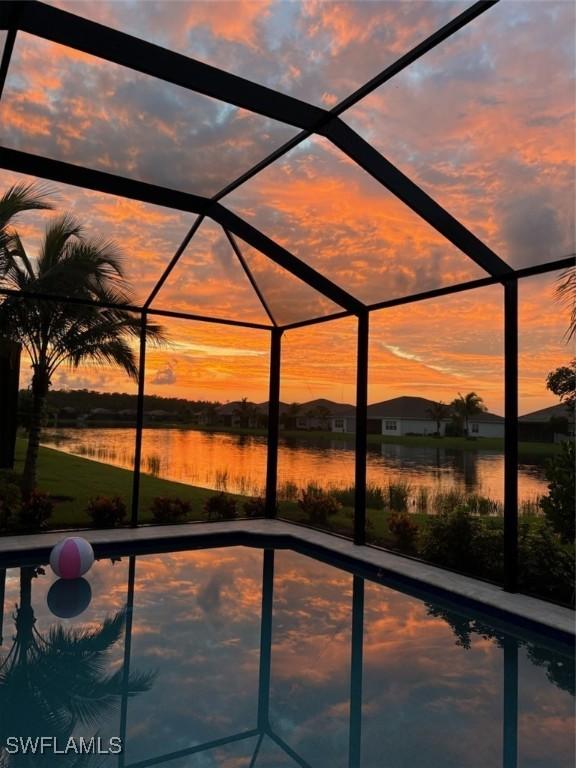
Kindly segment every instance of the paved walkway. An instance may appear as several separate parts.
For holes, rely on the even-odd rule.
[[[96,555],[141,553],[201,548],[237,544],[251,546],[288,547],[361,573],[369,578],[375,578],[393,586],[417,595],[419,590],[448,598],[456,595],[472,607],[486,609],[494,615],[544,627],[570,635],[576,634],[575,615],[571,610],[520,594],[511,594],[494,585],[444,570],[440,568],[366,546],[357,546],[348,540],[323,532],[277,520],[263,520],[259,519],[212,523],[197,523],[168,526],[148,526],[135,529],[91,530],[79,533],[93,544]],[[59,532],[0,538],[0,566],[8,567],[18,565],[23,561],[47,563],[50,550],[65,534]]]

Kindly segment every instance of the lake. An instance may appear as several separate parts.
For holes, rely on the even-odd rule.
[[[142,470],[164,478],[198,486],[254,495],[261,494],[265,483],[266,459],[266,438],[174,428],[145,428],[143,434]],[[369,446],[367,460],[368,481],[381,486],[400,481],[408,483],[415,494],[420,487],[435,491],[454,489],[469,493],[478,493],[498,501],[503,500],[504,457],[502,452],[478,449],[464,451],[444,448],[383,444]],[[281,437],[279,449],[279,490],[289,482],[303,488],[309,483],[316,483],[326,488],[351,486],[354,481],[354,440],[328,439],[303,434],[300,439]],[[44,436],[43,444],[60,450],[120,467],[131,468],[133,463],[135,430],[131,428],[54,428]],[[519,498],[524,501],[532,501],[548,490],[544,474],[545,456],[523,457],[519,470]]]

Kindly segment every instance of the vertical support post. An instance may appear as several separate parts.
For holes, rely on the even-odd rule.
[[[136,556],[130,556],[129,560],[125,631],[123,670],[122,695],[120,714],[120,737],[122,745],[122,750],[119,754],[119,768],[123,768],[125,762],[126,746],[127,712],[130,671],[131,647],[134,598],[135,578]]]
[[[518,282],[516,278],[504,282],[504,328],[505,384],[504,499],[504,590],[514,592],[517,588],[518,554]]]
[[[355,472],[354,527],[354,544],[365,545],[366,509],[366,462],[367,440],[367,410],[368,388],[369,336],[369,314],[367,310],[358,316],[357,355],[356,404]]]
[[[0,645],[4,644],[3,643],[3,625],[4,611],[5,593],[6,573],[6,569],[0,569]]]
[[[274,550],[264,549],[263,556],[262,597],[259,681],[258,712],[258,729],[261,734],[269,730],[269,714],[271,666],[272,630],[273,606],[274,556]]]
[[[138,523],[139,509],[140,473],[142,445],[142,438],[144,411],[145,375],[146,365],[146,347],[147,313],[142,311],[140,334],[139,361],[136,427],[133,476],[132,499],[131,527],[137,527]]]
[[[266,518],[272,518],[276,517],[277,489],[278,461],[279,421],[280,386],[281,370],[281,344],[282,330],[278,328],[272,328],[271,333],[270,367],[269,382],[268,420],[267,461],[266,488]]]
[[[504,678],[503,693],[504,697],[503,716],[503,768],[517,768],[518,752],[518,644],[514,638],[506,637],[504,641]]]
[[[360,768],[361,762],[362,699],[363,661],[364,604],[364,579],[354,574],[353,582],[352,627],[351,658],[350,701],[349,744],[349,768]]]

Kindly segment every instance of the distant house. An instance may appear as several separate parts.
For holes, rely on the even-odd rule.
[[[417,435],[431,435],[437,432],[438,426],[435,420],[431,418],[430,411],[435,406],[435,401],[419,397],[403,396],[376,403],[368,406],[368,433],[394,436]],[[469,418],[470,437],[504,437],[504,418],[495,414],[485,412]],[[453,419],[449,416],[440,422],[440,434],[445,435],[446,427]]]
[[[116,420],[117,416],[117,412],[113,410],[105,408],[92,408],[85,418],[90,421],[94,420],[99,421],[105,421]]]
[[[168,411],[161,409],[154,409],[146,412],[145,416],[152,421],[165,421],[169,420],[174,417],[172,413]]]
[[[525,441],[548,442],[560,442],[574,435],[575,414],[574,409],[562,403],[525,414],[519,417],[519,439]]]
[[[316,430],[338,432],[355,432],[355,406],[339,403],[324,398],[320,398],[300,404],[299,414],[295,417],[295,428],[303,430]]]
[[[218,425],[230,427],[255,428],[262,428],[266,426],[268,419],[268,402],[256,403],[249,401],[232,401],[216,408],[216,421]],[[280,416],[287,406],[283,403],[280,403]]]

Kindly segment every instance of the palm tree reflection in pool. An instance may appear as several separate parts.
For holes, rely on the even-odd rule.
[[[0,665],[0,742],[4,751],[8,736],[36,737],[47,736],[55,738],[59,749],[64,748],[70,736],[75,735],[76,728],[95,729],[102,720],[118,706],[123,695],[133,696],[151,688],[156,673],[132,673],[125,679],[124,666],[111,673],[105,671],[107,655],[123,634],[126,618],[126,609],[108,618],[96,629],[53,625],[45,635],[37,630],[32,601],[32,581],[38,572],[36,568],[24,567],[20,575],[20,602],[14,615],[16,632],[12,647]],[[0,753],[0,768],[40,768],[54,765],[87,768],[102,764],[102,755],[75,754],[55,755],[48,751],[44,754]]]

